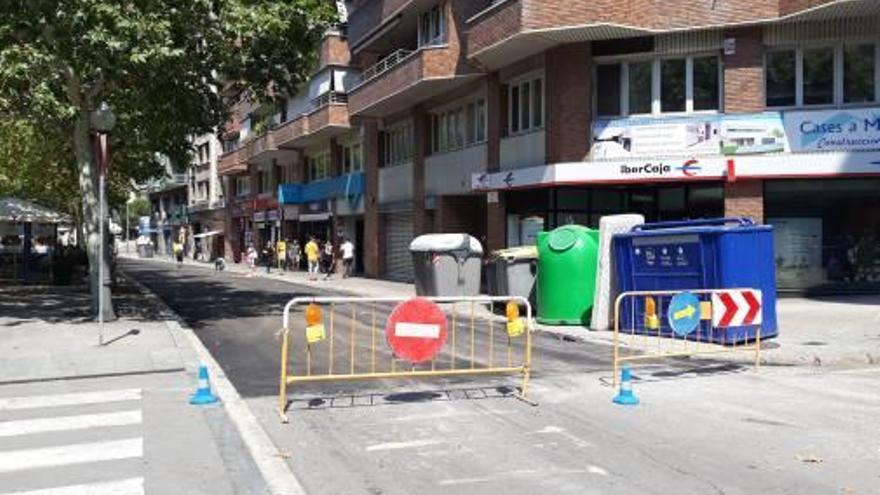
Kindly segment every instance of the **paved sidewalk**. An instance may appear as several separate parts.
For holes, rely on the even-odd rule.
[[[818,366],[831,367],[880,366],[880,295],[861,295],[814,298],[784,297],[779,299],[777,307],[780,330],[779,336],[765,343],[762,350],[762,362],[770,365],[791,366]],[[275,269],[267,276],[264,268],[257,271],[257,276],[281,280],[300,285],[328,289],[356,296],[414,296],[413,284],[355,277],[346,279],[335,278],[331,281],[310,281],[304,272],[279,272]],[[599,343],[611,346],[614,335],[609,331],[594,332],[582,327],[537,325],[537,330],[556,334],[562,337]],[[747,362],[753,361],[753,355],[746,353],[720,354],[719,359]],[[248,275],[247,267],[240,264],[228,264],[227,272],[238,275]],[[648,336],[647,343],[641,337],[636,344],[656,348],[656,339]],[[212,270],[213,265],[187,260],[186,263]],[[174,263],[169,258],[153,258],[155,262]]]
[[[45,493],[111,493],[123,495],[149,493],[214,494],[265,493],[267,487],[222,404],[200,407],[187,404],[195,388],[198,359],[184,336],[165,323],[173,317],[142,294],[137,287],[124,282],[114,289],[114,304],[120,319],[105,325],[105,345],[98,346],[98,325],[89,319],[89,292],[87,287],[0,287],[0,494]]]

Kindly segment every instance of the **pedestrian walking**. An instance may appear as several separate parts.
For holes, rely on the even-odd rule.
[[[292,243],[287,250],[288,264],[289,269],[293,271],[298,271],[300,267],[300,250],[301,252],[299,241],[294,239]]]
[[[352,242],[348,238],[343,238],[343,241],[340,247],[341,255],[342,253],[343,269],[343,278],[347,278],[351,276],[353,271],[353,266],[355,254],[355,248]]]
[[[280,238],[276,243],[275,254],[276,252],[277,268],[280,270],[287,271],[287,244],[286,239]]]
[[[265,265],[267,275],[271,273],[271,267],[274,262],[274,256],[275,252],[271,241],[267,241],[262,253],[263,260]]]
[[[182,266],[184,253],[183,246],[179,241],[175,241],[172,245],[172,251],[175,258],[177,262],[177,267],[179,268]]]
[[[249,266],[250,271],[249,276],[255,277],[256,273],[257,253],[253,245],[249,245],[247,249],[246,255],[246,259]]]
[[[310,239],[304,248],[308,264],[309,280],[317,280],[319,266],[319,261],[320,249],[314,236],[310,236]]]
[[[328,280],[332,277],[334,270],[335,254],[332,241],[328,240],[324,245],[321,257],[321,261],[324,272],[324,280]]]

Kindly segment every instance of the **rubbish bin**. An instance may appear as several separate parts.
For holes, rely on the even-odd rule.
[[[620,291],[684,290],[750,288],[762,290],[762,310],[761,339],[777,336],[775,267],[773,245],[773,230],[771,226],[757,225],[750,219],[736,217],[653,223],[634,227],[630,232],[614,236],[614,251]],[[661,324],[659,329],[646,329],[644,323],[644,298],[626,299],[621,306],[621,328],[632,329],[637,333],[672,335],[665,312],[669,299],[658,297],[655,303]],[[758,327],[754,325],[716,329],[712,329],[710,321],[704,320],[695,331],[686,336],[691,339],[726,344],[734,344],[755,339]]]
[[[537,237],[539,257],[537,279],[537,319],[540,323],[560,325],[588,325],[593,304],[598,256],[598,231],[577,225],[567,225],[548,232],[540,232]]]
[[[467,234],[430,234],[417,237],[409,245],[413,257],[416,293],[420,296],[479,296],[480,288],[483,250],[479,240]]]
[[[538,252],[536,246],[522,246],[502,250],[494,251],[489,266],[495,267],[486,271],[495,279],[490,282],[491,294],[497,296],[507,296],[522,297],[528,299],[531,305],[535,307],[536,294],[535,285],[537,269]]]
[[[153,252],[153,248],[152,244],[149,243],[145,244],[137,244],[137,251],[140,258],[152,258],[154,254]]]

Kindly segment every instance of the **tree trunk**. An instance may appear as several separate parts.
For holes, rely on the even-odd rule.
[[[82,222],[89,263],[89,282],[92,299],[92,309],[97,319],[99,304],[99,297],[103,298],[103,321],[111,321],[116,319],[112,304],[110,284],[108,282],[110,274],[110,266],[107,246],[110,244],[105,241],[105,249],[101,253],[99,235],[100,231],[98,179],[97,166],[94,159],[89,126],[89,112],[83,109],[77,117],[74,130],[74,145],[77,163],[79,185],[82,196]],[[98,271],[99,263],[103,265],[103,283],[99,282]],[[105,240],[109,232],[105,224]],[[104,210],[107,214],[106,196]]]

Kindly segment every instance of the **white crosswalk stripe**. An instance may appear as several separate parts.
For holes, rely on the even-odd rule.
[[[124,479],[126,480],[76,485],[51,488],[22,492],[15,492],[6,495],[144,495],[144,482],[143,478]]]
[[[0,495],[144,495],[144,479],[131,472],[131,463],[124,474],[116,473],[101,464],[113,461],[144,458],[144,442],[140,432],[131,428],[143,425],[143,414],[140,408],[141,389],[114,390],[0,398],[0,439],[16,437],[16,449],[4,450],[0,441]],[[98,466],[104,479],[77,479],[79,472],[76,467],[90,464],[82,473],[93,472]],[[68,477],[62,484],[52,478],[53,469],[67,467]],[[95,412],[95,408],[106,404],[119,404],[108,412]],[[66,438],[69,443],[57,445],[47,445],[47,440]],[[13,487],[4,482],[10,475],[20,481]],[[26,417],[30,411],[39,411],[41,417]],[[39,436],[47,433],[70,433],[62,436]],[[30,480],[37,483],[21,486],[21,480]],[[32,446],[28,445],[32,436],[35,440]],[[112,426],[124,428],[108,431]],[[4,421],[3,415],[10,418]]]

